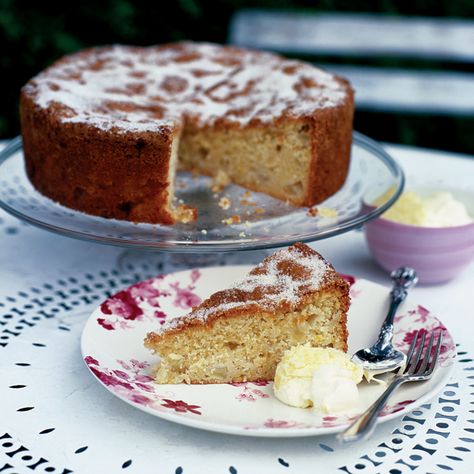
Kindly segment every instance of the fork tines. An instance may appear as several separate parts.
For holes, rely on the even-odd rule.
[[[419,331],[415,331],[407,356],[407,364],[405,370],[405,374],[414,375],[428,374],[432,372],[437,362],[440,351],[442,341],[443,331],[439,332],[436,343],[434,353],[432,354],[435,335],[434,331],[431,332],[427,346],[425,350],[426,331]],[[419,337],[420,332],[422,333],[420,339]]]

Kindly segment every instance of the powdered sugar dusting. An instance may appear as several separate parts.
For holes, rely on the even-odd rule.
[[[155,332],[159,334],[183,326],[192,322],[205,323],[210,317],[220,315],[237,308],[241,309],[258,306],[259,310],[272,312],[282,309],[289,312],[296,309],[303,296],[319,289],[330,278],[336,275],[334,269],[319,254],[303,244],[296,244],[288,248],[281,250],[266,259],[249,273],[245,278],[238,282],[230,289],[214,294],[188,315],[168,321]]]
[[[303,62],[285,59],[272,54],[201,43],[179,43],[173,45],[143,48],[123,46],[104,47],[78,53],[62,59],[29,82],[23,90],[33,97],[40,108],[54,107],[63,122],[86,123],[105,130],[113,129],[118,132],[137,131],[156,131],[163,127],[178,127],[186,117],[191,117],[201,124],[211,124],[222,118],[241,125],[254,121],[268,122],[284,114],[297,115],[311,114],[316,109],[337,106],[347,97],[347,86],[332,75]]]

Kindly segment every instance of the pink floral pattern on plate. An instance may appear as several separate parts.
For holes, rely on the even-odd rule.
[[[154,383],[152,377],[147,374],[147,370],[151,365],[147,362],[141,362],[135,359],[129,361],[119,360],[115,361],[124,370],[106,368],[102,367],[97,359],[91,356],[85,356],[84,360],[89,369],[102,383],[119,396],[123,397],[135,404],[145,406],[157,410],[161,407],[167,408],[179,413],[189,413],[201,415],[200,409],[200,405],[189,404],[181,400],[172,400],[166,397],[157,393],[155,389],[159,386]]]
[[[272,418],[268,418],[263,424],[264,427],[273,429],[276,428],[281,428],[285,429],[292,428],[305,428],[307,425],[304,423],[294,421],[274,419]],[[248,427],[248,429],[253,429],[250,427]]]
[[[354,415],[325,416],[321,417],[317,415],[313,415],[314,423],[305,423],[293,420],[279,419],[269,418],[260,425],[252,425],[246,426],[246,430],[276,429],[289,429],[328,428],[332,428],[342,426],[346,426],[357,417]],[[304,409],[309,411],[312,409]]]
[[[267,387],[270,383],[269,381],[261,380],[252,382],[232,383],[228,384],[235,387],[239,387],[241,390],[239,394],[235,396],[235,399],[242,401],[254,402],[260,399],[270,398],[271,395],[267,393],[256,387]]]
[[[118,329],[127,329],[133,327],[133,322],[140,321],[147,319],[157,321],[160,325],[165,322],[167,315],[162,309],[163,300],[171,298],[173,307],[188,310],[200,303],[201,299],[195,292],[195,285],[202,273],[196,269],[189,272],[189,283],[183,286],[181,281],[171,281],[163,275],[134,284],[128,288],[117,293],[103,302],[100,307],[101,315],[97,319],[97,323],[104,329],[110,331]]]
[[[251,430],[258,434],[281,432],[282,437],[287,433],[321,434],[335,431],[351,422],[355,415],[332,415],[317,417],[308,409],[298,409],[281,405],[281,412],[289,416],[279,416],[279,403],[273,395],[272,382],[260,381],[218,385],[156,385],[151,375],[153,365],[158,361],[143,348],[143,338],[147,332],[154,329],[167,318],[183,314],[215,290],[206,284],[208,272],[215,272],[209,281],[220,282],[223,268],[187,271],[146,280],[119,292],[107,300],[96,310],[86,326],[83,337],[84,361],[97,379],[116,395],[137,407],[159,416],[176,415],[181,422],[186,424],[188,419],[194,419],[193,426],[200,420],[201,426],[226,431],[226,426],[231,426],[233,434],[240,429],[243,433]],[[410,303],[410,297],[402,314],[397,315],[395,322],[396,329],[394,342],[397,347],[406,352],[411,342],[415,331],[435,331],[444,335],[438,380],[447,380],[448,366],[454,362],[455,345],[445,326],[423,305]],[[365,329],[373,323],[373,314],[381,315],[386,305],[388,289],[352,276],[344,275],[350,286],[351,304],[349,323],[352,317],[359,322],[352,330],[358,333],[359,342],[365,342]],[[415,396],[405,396],[402,387],[381,415],[381,420],[407,413],[420,404]],[[418,396],[427,393],[425,388]],[[428,388],[431,381],[423,386]],[[350,346],[349,351],[357,349]]]
[[[246,426],[247,430],[267,428],[276,429],[301,428],[319,427],[326,428],[334,428],[346,426],[353,422],[358,416],[353,414],[342,414],[340,415],[326,415],[320,418],[315,415],[316,425],[312,425],[292,420],[277,419],[269,418],[261,425]],[[387,405],[380,415],[382,417],[401,411],[414,402],[413,400],[404,400],[391,405]]]
[[[383,410],[380,415],[381,417],[386,416],[403,410],[408,406],[414,402],[414,400],[404,400],[391,405],[387,405]]]
[[[174,401],[169,399],[163,399],[163,403],[160,405],[169,408],[179,413],[184,413],[188,412],[196,414],[201,415],[201,413],[198,409],[202,408],[197,405],[191,405],[181,400]]]
[[[432,331],[435,334],[435,343],[441,332],[443,337],[440,349],[439,364],[443,366],[450,365],[455,353],[455,345],[451,336],[444,325],[423,306],[417,304],[416,308],[410,310],[403,314],[397,315],[394,319],[396,327],[403,324],[403,329],[395,330],[394,337],[394,345],[400,350],[407,353],[411,343],[416,332],[420,338],[424,334],[425,336],[424,345],[425,349],[429,342],[429,337]]]

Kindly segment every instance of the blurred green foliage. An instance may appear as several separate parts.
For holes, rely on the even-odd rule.
[[[3,95],[0,111],[0,138],[9,138],[19,133],[18,118],[18,97],[20,87],[32,76],[61,56],[85,47],[102,44],[119,43],[146,45],[186,39],[226,42],[229,21],[234,11],[247,7],[293,9],[319,11],[379,12],[394,15],[409,15],[474,18],[474,0],[439,0],[435,2],[420,0],[339,1],[335,0],[312,1],[306,0],[265,0],[257,1],[235,0],[172,0],[167,2],[136,0],[83,0],[67,4],[47,1],[0,0],[0,61],[2,73]],[[422,146],[474,153],[474,118],[425,117],[357,112],[355,128],[377,139]],[[386,65],[398,67],[401,63],[395,60],[387,60]],[[414,62],[415,67],[424,67],[423,63]]]

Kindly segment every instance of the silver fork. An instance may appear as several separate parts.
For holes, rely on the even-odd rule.
[[[407,355],[407,363],[403,373],[396,375],[388,387],[372,405],[344,431],[337,436],[340,441],[345,443],[368,438],[373,432],[375,428],[378,416],[383,409],[392,393],[402,384],[408,382],[415,382],[428,380],[432,376],[440,351],[442,339],[442,332],[439,333],[433,355],[432,351],[435,337],[433,332],[431,333],[427,348],[424,350],[425,337],[426,333],[422,332],[418,347],[415,352],[419,333],[416,331]]]

